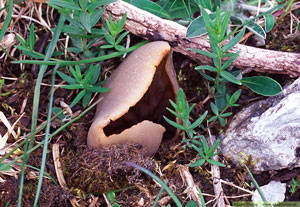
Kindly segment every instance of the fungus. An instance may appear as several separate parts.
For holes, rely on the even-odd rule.
[[[109,92],[100,94],[101,101],[99,102],[94,120],[89,130],[88,137],[88,145],[93,148],[126,142],[141,144],[145,149],[148,155],[154,154],[157,150],[161,143],[163,136],[168,139],[178,136],[178,130],[166,123],[162,116],[173,117],[165,107],[170,107],[169,99],[175,101],[179,87],[177,81],[173,66],[171,48],[167,42],[157,41],[145,45],[137,49],[124,60],[111,75],[109,79],[103,86],[111,89]]]

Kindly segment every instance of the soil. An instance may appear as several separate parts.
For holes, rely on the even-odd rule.
[[[94,200],[98,199],[94,206],[108,206],[103,194],[113,190],[116,194],[115,202],[125,207],[134,206],[152,206],[161,189],[160,185],[144,173],[130,166],[126,162],[135,163],[147,169],[162,179],[180,200],[185,205],[190,199],[190,195],[186,193],[187,187],[179,172],[179,166],[191,164],[197,156],[195,151],[185,148],[180,144],[182,136],[175,140],[164,140],[157,153],[152,157],[148,157],[140,145],[125,143],[107,148],[91,149],[86,144],[87,133],[96,109],[92,109],[79,120],[51,140],[50,139],[45,171],[57,181],[57,176],[52,155],[52,144],[59,143],[62,169],[69,190],[65,190],[48,178],[44,178],[38,206],[55,206],[63,207],[72,206],[70,200],[74,199],[78,202],[78,206],[90,206]],[[36,72],[27,64],[23,70],[18,64],[12,64],[10,59],[4,60],[3,57],[0,61],[0,76],[17,78],[13,80],[5,80],[5,84],[0,90],[0,108],[10,123],[14,123],[20,116],[23,110],[25,114],[15,127],[20,129],[22,135],[30,132],[34,89],[36,77]],[[208,87],[207,82],[194,68],[198,64],[178,53],[174,53],[174,64],[180,85],[183,89],[190,105],[196,103],[190,119],[194,120],[206,111],[210,111],[209,102],[203,103],[208,94]],[[286,17],[283,22],[278,22],[268,37],[266,44],[266,48],[277,50],[300,52],[299,40],[290,41],[279,38],[289,33],[289,17]],[[20,178],[18,173],[13,175],[0,174],[0,206],[17,206]],[[254,175],[259,185],[264,185],[273,180],[289,183],[286,194],[286,201],[300,201],[300,193],[299,189],[293,196],[289,191],[291,178],[299,178],[300,169],[266,172]],[[230,160],[226,160],[220,154],[220,160],[227,166],[221,169],[221,178],[226,181],[249,190],[254,190],[254,187],[250,186],[251,180],[243,168],[233,165]],[[195,183],[204,195],[208,206],[213,206],[214,194],[210,172],[210,166],[206,164],[200,168],[188,168]],[[22,206],[32,206],[34,201],[39,172],[26,167],[22,201]],[[228,197],[226,202],[241,201],[250,201],[251,196],[235,187],[223,184],[224,194]],[[48,103],[50,86],[41,86],[41,92],[38,125],[42,124],[47,118]],[[78,92],[60,88],[57,88],[54,94],[54,106],[59,106],[61,100],[70,105]],[[239,101],[240,107],[234,108],[231,112],[236,113],[242,108],[255,101],[263,98],[242,87],[243,91]],[[42,148],[38,148],[31,155],[27,164],[39,168],[41,164]],[[102,77],[109,75],[114,67],[120,62],[120,58],[115,58],[103,63]],[[176,206],[166,191],[162,191],[158,206],[168,205]],[[287,76],[276,74],[263,74],[273,78],[283,85],[292,80]],[[57,118],[51,124],[51,132],[55,131],[63,123]],[[217,124],[211,127],[212,134],[217,134],[226,129]],[[43,83],[51,84],[51,74],[49,70],[44,77]],[[72,109],[75,113],[84,111],[83,107],[79,104]],[[0,135],[6,134],[7,128],[0,122]],[[36,143],[43,140],[43,132],[36,135]],[[7,143],[14,143],[14,139],[11,135]],[[133,41],[139,42],[140,38],[132,37]],[[252,71],[249,75],[262,75]],[[20,55],[16,52],[14,57],[18,59]],[[232,85],[231,90],[239,89]],[[14,170],[19,170],[19,166],[15,166]],[[205,131],[198,132],[207,135]],[[61,81],[58,77],[57,84]],[[16,156],[12,154],[11,159]],[[230,123],[230,118],[226,121]],[[10,94],[3,96],[4,93]]]

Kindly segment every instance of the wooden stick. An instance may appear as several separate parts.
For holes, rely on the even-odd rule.
[[[187,28],[172,21],[163,19],[120,0],[108,5],[103,18],[108,19],[108,14],[110,14],[113,20],[118,19],[119,21],[126,12],[127,14],[127,19],[125,25],[125,29],[136,35],[152,41],[159,40],[168,41],[175,51],[183,54],[194,60],[200,61],[203,64],[211,64],[211,60],[205,56],[197,54],[187,49],[190,48],[194,48],[207,51],[210,51],[210,45],[207,36],[196,38],[187,39],[186,37]],[[244,73],[254,70],[260,72],[274,73],[287,74],[291,77],[298,77],[300,74],[300,54],[296,53],[283,52],[257,48],[252,47],[240,44],[239,44],[229,51],[234,52],[240,51],[240,56],[234,61],[232,65],[243,70]]]

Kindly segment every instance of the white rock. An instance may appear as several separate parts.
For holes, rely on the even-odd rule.
[[[254,170],[259,171],[276,170],[288,168],[300,167],[300,77],[296,81],[285,89],[278,95],[256,103],[244,109],[235,116],[229,126],[221,142],[222,150],[222,154],[228,159],[232,159],[235,163],[239,163],[239,158],[242,152],[249,156],[251,155],[253,160],[258,159],[258,163],[254,165]]]
[[[284,201],[285,197],[286,187],[286,183],[282,183],[277,181],[272,181],[268,184],[260,187],[265,197],[268,202],[280,202]],[[252,201],[255,202],[263,202],[263,201],[257,190],[258,189],[256,189],[253,196],[252,197]]]

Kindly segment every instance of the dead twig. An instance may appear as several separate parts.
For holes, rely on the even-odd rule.
[[[188,48],[194,48],[207,51],[210,51],[210,45],[207,36],[196,38],[187,39],[186,36],[187,28],[174,22],[160,18],[150,13],[122,1],[117,1],[108,5],[107,6],[104,16],[105,19],[108,19],[108,14],[110,14],[113,20],[117,19],[121,19],[124,14],[127,13],[127,19],[125,25],[125,29],[136,35],[137,35],[149,40],[163,40],[170,43],[174,50],[188,56],[192,59],[197,60],[205,64],[211,64],[211,60],[207,57],[188,50]],[[283,52],[257,48],[252,47],[240,44],[239,44],[229,51],[234,53],[240,50],[240,56],[234,61],[232,65],[243,70],[243,72],[249,72],[253,70],[260,72],[275,73],[287,74],[292,77],[298,77],[300,74],[300,54],[296,53]]]
[[[213,186],[214,190],[217,200],[217,206],[220,207],[224,207],[225,205],[223,188],[222,187],[220,180],[221,175],[219,166],[215,165],[211,165],[211,173],[213,182]],[[209,128],[208,129],[208,134],[209,134],[208,138],[208,142],[210,146],[212,146],[216,140],[214,135],[213,137],[211,134]],[[212,157],[213,160],[217,161],[219,160],[219,156],[218,155],[214,155],[216,156]]]
[[[201,207],[202,206],[201,201],[200,195],[199,195],[197,187],[194,182],[193,178],[189,171],[188,166],[180,165],[178,169],[182,179],[184,183],[187,187],[185,191],[183,192],[185,193],[195,201],[197,201],[199,207]]]

